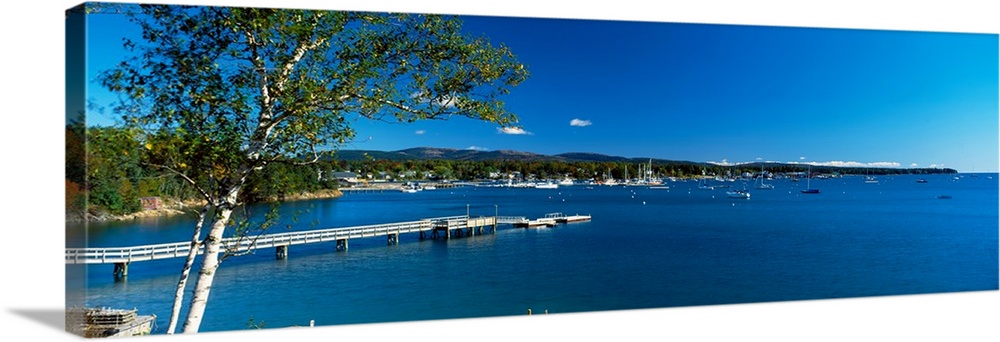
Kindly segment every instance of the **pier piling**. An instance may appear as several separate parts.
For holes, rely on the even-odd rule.
[[[115,281],[122,281],[126,279],[128,275],[128,267],[129,263],[127,262],[114,263],[113,277]]]

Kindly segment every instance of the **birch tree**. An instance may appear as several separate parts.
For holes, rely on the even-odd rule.
[[[130,54],[115,67],[100,74],[101,85],[122,96],[115,108],[125,124],[145,132],[144,146],[150,156],[149,163],[179,176],[195,187],[211,208],[212,215],[206,236],[198,245],[205,249],[182,332],[198,332],[224,247],[221,242],[240,202],[240,194],[249,176],[275,162],[311,163],[352,139],[355,133],[349,123],[356,117],[402,123],[462,116],[506,126],[517,125],[516,115],[505,109],[501,98],[529,76],[527,70],[507,47],[463,33],[459,18],[431,15],[252,8],[143,5],[128,10],[131,21],[141,29],[141,39],[123,41]]]

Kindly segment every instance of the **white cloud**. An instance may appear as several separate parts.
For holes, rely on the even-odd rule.
[[[875,162],[873,163],[867,163],[868,166],[873,167],[901,167],[901,164],[897,162]]]
[[[422,135],[426,133],[426,131],[424,130],[419,130],[415,131],[415,134],[420,135]]]
[[[918,164],[917,163],[913,163],[909,166],[912,167],[918,167]]]
[[[799,157],[799,160],[803,160],[807,158],[803,156],[804,157]]]
[[[533,133],[524,130],[524,129],[517,127],[499,127],[501,128],[497,128],[498,132],[498,133],[512,135],[532,135]]]
[[[589,126],[593,123],[589,120],[584,120],[575,118],[570,121],[570,126],[583,127]]]
[[[466,149],[468,150],[483,151],[489,151],[489,149],[484,147],[474,146],[470,146]]]
[[[755,158],[755,161],[729,161],[727,158],[720,161],[706,161],[706,163],[721,166],[736,166],[748,164],[763,163],[773,163],[797,165],[827,166],[832,167],[844,167],[863,168],[867,167],[884,168],[898,168],[903,166],[898,162],[891,162],[887,161],[871,162],[843,161],[823,161],[825,162],[811,161],[806,162],[798,161],[763,161],[762,158]],[[943,165],[938,165],[934,164],[929,167],[943,167]],[[913,163],[909,167],[917,167],[917,163]],[[804,158],[800,156],[800,160]]]
[[[871,162],[865,163],[853,161],[828,161],[824,162],[790,162],[790,164],[798,164],[818,166],[845,167],[880,167],[892,168],[899,167],[902,165],[897,162]]]
[[[716,161],[707,161],[707,163],[720,166],[734,166],[746,164],[750,164],[752,162],[730,162],[726,159],[724,159],[720,162]]]

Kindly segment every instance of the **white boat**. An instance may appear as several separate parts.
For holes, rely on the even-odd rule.
[[[729,198],[743,198],[748,199],[750,198],[750,194],[748,191],[742,190],[736,190],[732,191],[727,191],[726,193]]]
[[[698,189],[705,190],[714,190],[714,188],[713,186],[709,186],[706,181],[703,180],[699,186],[698,185]]]
[[[864,183],[869,184],[878,184],[879,182],[874,175],[875,174],[868,174],[868,170],[866,168],[866,176],[864,180]]]
[[[568,186],[574,185],[574,184],[573,180],[569,178],[566,178],[557,183],[559,184],[557,185]]]
[[[560,186],[558,184],[550,182],[547,182],[543,183],[538,183],[533,186],[537,189],[556,189]]]
[[[401,188],[401,192],[408,193],[415,193],[422,190],[418,183],[414,182],[410,183],[404,183]]]
[[[774,185],[773,184],[763,183],[766,178],[764,172],[764,166],[762,162],[761,171],[762,169],[761,174],[759,178],[760,180],[760,184],[755,187],[758,189],[765,190],[769,190],[774,189]]]

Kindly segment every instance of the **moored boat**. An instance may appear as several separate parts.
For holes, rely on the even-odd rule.
[[[533,186],[537,189],[556,189],[560,186],[558,184],[551,182],[547,182],[543,183],[538,183]]]
[[[749,199],[751,194],[747,191],[743,190],[735,190],[733,191],[727,191],[726,193],[728,197],[733,198],[744,198]]]
[[[811,165],[808,169],[807,174],[807,185],[806,189],[802,190],[799,191],[804,194],[819,194],[820,190],[812,188],[811,187],[811,180],[812,176],[811,169]]]

